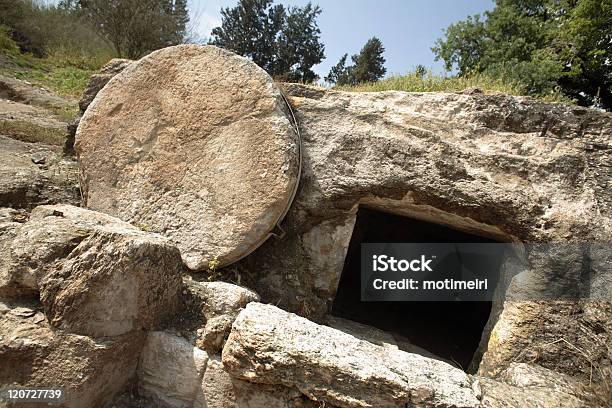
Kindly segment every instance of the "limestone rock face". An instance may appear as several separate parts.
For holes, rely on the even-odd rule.
[[[21,284],[14,288],[11,281],[13,278],[8,273],[10,260],[9,256],[11,244],[15,238],[16,232],[21,224],[14,219],[18,212],[9,208],[0,208],[0,297],[16,296],[21,293]],[[26,288],[26,294],[28,291]]]
[[[609,241],[612,234],[612,191],[607,184],[612,176],[609,163],[612,146],[612,115],[579,107],[544,103],[525,98],[504,95],[386,92],[360,93],[331,91],[294,84],[284,86],[299,122],[302,139],[303,165],[299,191],[282,227],[286,234],[282,239],[271,240],[242,263],[257,274],[257,292],[265,299],[283,299],[288,309],[298,310],[306,298],[313,299],[313,292],[320,300],[305,301],[315,315],[324,315],[333,299],[358,207],[362,206],[429,221],[500,240],[514,239],[525,242]]]
[[[79,245],[63,263],[62,267],[45,276],[41,282],[41,299],[45,307],[45,313],[54,325],[76,333],[94,336],[114,336],[138,329],[149,329],[169,315],[175,312],[180,285],[180,268],[177,263],[180,258],[176,248],[161,237],[128,236],[96,231]]]
[[[40,206],[33,210],[30,221],[24,224],[13,234],[13,238],[6,244],[2,256],[5,265],[0,270],[1,283],[0,292],[7,296],[37,295],[39,291],[38,281],[53,268],[56,260],[66,257],[88,234],[92,233],[92,228],[85,227],[87,221],[81,221],[81,217],[75,215],[93,213],[76,207],[61,205],[57,206]],[[57,216],[53,216],[53,211],[57,211]]]
[[[0,75],[0,98],[6,99],[44,108],[61,110],[71,107],[73,102],[60,97],[44,89],[35,86],[25,81]]]
[[[18,140],[30,143],[40,142],[49,145],[59,146],[64,142],[64,136],[67,126],[66,119],[58,117],[48,110],[42,107],[29,105],[19,102],[8,100],[0,99],[0,134]]]
[[[422,348],[410,343],[408,340],[397,334],[392,334],[376,328],[349,320],[332,316],[328,316],[325,322],[326,325],[360,339],[388,349],[401,350],[410,353],[418,354],[425,357],[436,359],[452,364],[452,362],[444,360],[440,357]]]
[[[272,306],[259,303],[251,303],[238,315],[223,351],[223,364],[228,372],[235,377],[257,383],[280,385],[297,388],[308,397],[342,407],[403,407],[410,405],[421,407],[477,407],[479,402],[473,392],[467,375],[462,371],[446,363],[417,355],[374,345],[332,328],[318,325],[310,321]]]
[[[165,332],[155,331],[148,334],[142,354],[138,371],[138,382],[139,394],[149,398],[165,407],[180,408],[191,408],[195,399],[201,394],[201,383],[208,361],[208,356],[206,352],[195,347],[181,337]]]
[[[78,205],[80,201],[80,194],[78,184],[78,172],[76,163],[72,160],[61,158],[61,152],[58,147],[24,142],[7,137],[0,134],[0,206],[26,209],[29,210],[38,205],[64,203]],[[44,158],[44,162],[35,163],[33,158]]]
[[[513,363],[501,373],[497,380],[486,378],[479,378],[476,382],[476,387],[482,391],[482,408],[532,408],[549,407],[570,408],[593,407],[605,406],[604,396],[597,396],[593,389],[579,383],[574,379],[544,368],[523,363]]]
[[[254,292],[248,289],[235,285],[224,282],[206,282],[186,281],[187,289],[198,302],[201,313],[206,321],[205,326],[198,330],[196,343],[199,347],[211,352],[216,353],[220,352],[223,344],[230,332],[232,324],[240,311],[249,303],[259,301],[259,296]]]
[[[380,92],[372,93],[339,92],[294,84],[284,87],[296,114],[302,141],[302,173],[299,191],[281,227],[286,233],[281,239],[272,239],[234,267],[244,276],[252,276],[246,285],[258,292],[263,300],[317,321],[329,313],[334,301],[358,209],[362,207],[431,222],[500,241],[531,242],[610,242],[612,238],[612,190],[609,185],[612,174],[612,114],[579,107],[538,102],[528,98],[485,94]],[[551,275],[545,270],[535,270],[531,281],[543,288],[575,288],[576,278],[583,271],[591,277],[591,288],[577,288],[585,303],[571,302],[565,306],[517,300],[505,308],[503,301],[496,302],[487,331],[493,329],[494,337],[485,332],[479,353],[490,376],[504,369],[511,361],[536,361],[543,366],[589,379],[591,362],[609,367],[608,348],[612,329],[602,322],[611,320],[610,299],[606,286],[612,272],[592,252],[581,255],[578,267],[556,277],[553,285],[548,285]],[[578,355],[572,347],[587,348],[589,358]],[[571,343],[555,342],[561,334]],[[587,301],[595,295],[602,303]],[[593,373],[599,382],[603,376]]]
[[[71,334],[51,328],[46,322],[43,313],[34,305],[0,303],[0,380],[0,384],[42,388],[51,386],[64,387],[66,399],[60,407],[79,408],[88,408],[102,406],[113,398],[135,374],[140,350],[145,336],[139,332],[134,332],[113,338],[97,339]]]
[[[269,76],[249,60],[212,46],[183,45],[159,50],[132,64],[111,80],[91,103],[78,127],[75,146],[81,167],[81,183],[86,207],[112,215],[170,238],[179,248],[188,268],[199,269],[207,267],[209,261],[217,257],[221,265],[229,264],[248,254],[264,241],[284,214],[292,199],[298,182],[299,164],[299,144],[292,119],[282,94]]]
[[[5,250],[1,258],[5,260],[0,266],[0,295],[6,296],[40,295],[48,320],[55,326],[73,333],[95,336],[115,336],[135,330],[149,328],[176,310],[181,283],[180,255],[177,249],[161,236],[144,232],[126,223],[107,215],[67,205],[37,207],[32,213],[30,221],[18,227],[10,243],[3,246]]]
[[[234,378],[226,372],[218,356],[211,356],[208,363],[202,382],[202,392],[194,403],[193,408],[319,408],[321,404],[304,397],[298,390],[276,385],[270,385],[258,384]],[[327,403],[326,407],[333,407]]]

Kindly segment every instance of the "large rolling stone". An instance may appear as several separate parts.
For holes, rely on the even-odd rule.
[[[84,204],[89,208],[110,214],[140,227],[169,237],[180,249],[183,261],[190,269],[204,269],[215,256],[223,267],[247,255],[262,244],[287,211],[297,188],[300,168],[299,138],[292,115],[283,96],[270,76],[249,60],[213,46],[181,45],[156,51],[125,69],[107,84],[88,108],[78,127],[75,146],[80,165]]]

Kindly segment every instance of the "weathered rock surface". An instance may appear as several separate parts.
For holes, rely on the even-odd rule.
[[[126,59],[114,58],[103,66],[98,73],[92,75],[81,99],[79,102],[79,106],[81,113],[85,112],[100,90],[116,75],[123,71],[127,67],[135,61]]]
[[[25,81],[0,75],[0,135],[30,143],[43,143],[48,145],[59,146],[64,144],[66,130],[71,112],[76,109],[76,101],[61,97],[41,88],[35,86]]]
[[[26,221],[29,219],[29,214],[27,211],[23,210],[5,207],[0,207],[0,225],[16,223],[17,225]]]
[[[570,377],[541,367],[520,363],[513,363],[501,373],[497,380],[486,378],[477,378],[476,387],[480,389],[482,394],[482,408],[533,408],[550,407],[569,408],[602,407],[606,406],[605,396],[596,394],[594,390]]]
[[[473,392],[467,375],[462,371],[446,363],[417,355],[374,345],[329,327],[318,325],[310,321],[272,306],[259,303],[251,303],[238,315],[223,351],[223,364],[227,371],[235,377],[253,382],[297,388],[308,397],[342,407],[404,407],[409,404],[419,407],[475,407],[479,404]]]
[[[16,297],[27,296],[36,296],[39,292],[39,280],[56,267],[54,262],[65,257],[88,235],[92,233],[93,228],[84,228],[78,225],[79,217],[75,214],[86,214],[90,211],[84,211],[76,207],[59,205],[46,207],[42,206],[33,210],[30,221],[16,229],[12,235],[12,239],[8,239],[0,256],[3,261],[4,266],[0,271],[0,293],[6,296]],[[57,216],[53,216],[54,209],[58,211]],[[67,218],[62,210],[66,210]]]
[[[186,280],[186,288],[190,293],[192,298],[196,300],[198,304],[194,306],[199,308],[201,314],[206,321],[205,326],[198,330],[196,342],[197,346],[213,353],[220,352],[224,342],[230,332],[232,324],[240,311],[249,303],[259,301],[259,296],[254,292],[248,289],[235,285],[224,282],[199,282],[191,280]]]
[[[61,406],[72,408],[88,408],[102,406],[116,395],[135,374],[140,350],[144,339],[143,333],[135,332],[110,339],[93,339],[88,337],[69,334],[49,327],[42,312],[34,305],[12,304],[0,303],[0,382],[3,386],[12,385],[43,388],[52,386],[64,388],[66,399]]]
[[[612,236],[611,149],[612,115],[587,109],[472,91],[465,93],[347,93],[289,84],[286,90],[297,116],[303,147],[293,132],[293,120],[278,89],[267,75],[247,61],[211,47],[182,46],[158,52],[126,68],[127,61],[114,62],[91,82],[80,107],[85,110],[108,79],[120,71],[92,104],[78,133],[87,203],[111,215],[65,206],[37,207],[32,213],[0,208],[0,296],[20,303],[0,306],[0,384],[46,386],[53,382],[68,389],[70,407],[101,407],[133,381],[142,395],[132,407],[393,407],[608,407],[610,398],[612,314],[612,272],[609,246]],[[556,243],[550,258],[531,258],[531,269],[519,279],[502,268],[502,288],[471,366],[473,377],[395,335],[341,319],[324,319],[333,303],[359,206],[425,220],[502,241]],[[41,203],[77,202],[80,194],[63,166],[74,169],[74,162],[56,160],[57,149],[23,143],[0,136],[0,205],[29,209]],[[301,188],[282,226],[286,235],[268,242],[233,268],[266,301],[337,328],[321,326],[277,308],[256,303],[260,297],[250,290],[227,284],[189,282],[182,295],[195,301],[196,314],[163,321],[168,331],[148,334],[144,355],[138,359],[147,333],[174,311],[181,289],[179,253],[167,239],[141,230],[160,232],[181,246],[183,259],[191,268],[202,268],[216,255],[224,265],[255,249],[282,216],[298,183],[298,149],[303,153]],[[58,124],[43,111],[64,109],[34,95],[23,104],[0,100],[0,121],[27,122],[48,130]],[[578,300],[534,300],[549,290],[570,290]],[[564,251],[562,242],[601,242],[583,251]],[[0,77],[0,97],[20,98],[6,89]],[[187,330],[189,341],[172,333]],[[224,344],[222,360],[216,355]]]
[[[150,328],[175,311],[181,286],[181,276],[180,255],[177,249],[161,236],[144,232],[126,223],[105,214],[67,205],[40,206],[32,211],[30,221],[18,227],[6,251],[0,255],[4,266],[0,271],[0,295],[7,296],[40,294],[47,318],[53,325],[74,333],[95,336],[115,336],[135,330]]]
[[[51,145],[62,145],[64,142],[64,134],[67,128],[66,122],[50,113],[46,109],[8,100],[0,99],[0,134],[15,139],[33,143],[38,142],[42,142]]]
[[[443,360],[442,358],[422,348],[410,343],[408,340],[397,334],[393,334],[370,326],[345,319],[332,316],[328,316],[325,321],[326,325],[351,335],[357,338],[374,344],[380,346],[394,350],[401,350],[410,353],[418,354],[428,358],[438,359],[446,362],[450,364],[451,362]]]
[[[73,106],[74,102],[56,95],[42,88],[33,85],[25,81],[0,75],[0,99],[10,100],[23,103],[29,105],[50,109],[54,109],[59,110],[69,108]]]
[[[11,266],[9,256],[11,245],[15,237],[16,232],[20,225],[20,223],[13,221],[9,209],[2,208],[2,217],[0,220],[0,298],[13,297],[24,294],[23,283],[24,279],[8,272]],[[25,293],[27,294],[31,291],[25,287]]]
[[[157,402],[159,406],[177,408],[191,408],[195,400],[201,392],[202,378],[206,369],[208,358],[207,353],[192,345],[186,340],[181,337],[165,332],[154,331],[149,333],[142,354],[138,370],[138,384],[139,394]]]
[[[225,371],[219,356],[210,356],[202,382],[202,392],[194,403],[193,408],[311,408],[320,407],[321,404],[307,398],[297,390],[281,386],[257,384],[234,378]],[[325,407],[331,407],[328,403]]]
[[[299,162],[299,144],[287,106],[275,83],[264,71],[248,60],[212,46],[183,45],[159,50],[132,64],[115,77],[103,88],[85,113],[78,127],[75,146],[81,167],[81,182],[86,206],[118,217],[169,237],[180,249],[184,261],[191,269],[203,269],[216,256],[222,265],[236,261],[258,247],[269,235],[290,204],[298,182]]]
[[[599,383],[606,381],[612,373],[612,350],[610,346],[610,333],[612,333],[612,301],[552,301],[531,301],[505,302],[503,311],[490,334],[482,360],[477,368],[480,375],[495,377],[513,362],[527,362],[539,364],[552,370]]]
[[[393,92],[361,93],[338,92],[299,85],[287,85],[286,90],[300,126],[303,156],[300,189],[281,227],[285,232],[283,239],[272,239],[235,266],[243,276],[251,277],[243,282],[258,292],[263,300],[316,320],[323,318],[331,309],[359,206],[444,225],[466,232],[502,241],[533,242],[609,242],[612,238],[612,166],[612,115],[579,107],[544,103],[525,98],[503,95]],[[574,375],[589,376],[591,363],[608,367],[607,349],[599,340],[609,343],[612,330],[599,322],[612,319],[603,294],[603,304],[590,313],[576,300],[564,313],[554,306],[515,303],[507,312],[498,301],[489,329],[499,320],[500,328],[487,346],[487,332],[480,350],[485,364],[502,371],[511,361],[532,361]],[[590,261],[588,253],[581,266],[591,277],[592,287],[579,290],[579,297],[587,299],[609,280],[610,272]],[[542,339],[539,348],[558,339],[561,332],[574,347],[587,346],[590,362],[566,344],[555,343],[550,352],[526,356],[525,347],[532,338]],[[577,268],[557,278],[555,285],[562,289],[575,289]],[[598,314],[606,316],[591,324],[591,316]],[[560,314],[584,324],[569,324]],[[548,289],[546,279],[538,281],[541,288]],[[535,271],[536,275],[549,279],[545,271]]]
[[[123,59],[112,59],[100,69],[100,71],[91,77],[82,97],[79,103],[79,112],[74,119],[68,126],[64,148],[64,153],[70,155],[74,154],[74,146],[76,131],[82,117],[89,105],[94,99],[98,92],[116,75],[122,71],[134,61]]]
[[[497,95],[387,92],[367,93],[338,92],[297,85],[286,85],[300,126],[303,157],[301,188],[282,226],[286,233],[282,240],[271,240],[244,262],[249,269],[257,273],[264,299],[285,300],[288,308],[297,310],[305,297],[315,293],[323,301],[311,300],[308,306],[319,315],[324,314],[334,296],[358,205],[421,219],[502,240],[514,238],[526,242],[609,240],[612,235],[612,194],[608,186],[612,171],[609,166],[612,144],[612,114],[571,106],[546,104],[525,98]],[[330,254],[334,254],[327,268],[320,268]],[[333,234],[335,240],[324,241]]]
[[[24,142],[7,137],[0,134],[0,206],[17,208],[30,209],[38,205],[64,203],[77,205],[80,201],[77,164],[72,160],[62,158],[59,147]],[[37,164],[33,162],[33,157],[44,157],[44,162]]]

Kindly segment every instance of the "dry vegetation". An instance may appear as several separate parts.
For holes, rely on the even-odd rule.
[[[402,91],[413,92],[455,92],[462,91],[469,88],[478,88],[487,93],[491,93],[500,92],[519,96],[527,94],[524,86],[507,78],[502,77],[494,78],[481,74],[477,74],[467,77],[436,75],[430,72],[422,75],[413,72],[402,76],[393,76],[383,80],[371,83],[360,84],[355,86],[338,86],[333,89],[345,91],[358,92]],[[559,92],[555,92],[550,94],[537,97],[537,99],[543,100],[549,102],[558,102],[573,103],[572,100],[564,96]]]

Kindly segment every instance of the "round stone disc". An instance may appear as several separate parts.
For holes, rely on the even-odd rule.
[[[82,190],[86,207],[115,216],[147,231],[157,232],[171,239],[179,247],[184,262],[191,269],[205,269],[211,259],[217,258],[221,266],[229,264],[249,254],[263,242],[286,212],[295,194],[299,177],[300,156],[299,141],[292,116],[280,91],[270,76],[249,60],[213,46],[181,45],[156,51],[131,65],[115,77],[101,90],[84,115],[78,127],[75,146],[80,166]]]

